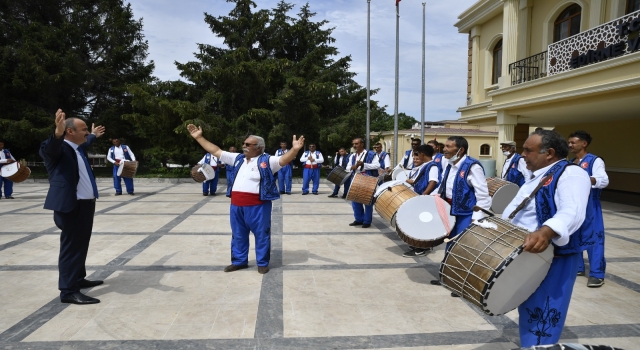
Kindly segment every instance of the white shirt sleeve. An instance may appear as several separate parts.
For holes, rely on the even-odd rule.
[[[300,162],[304,164],[308,161],[308,151],[304,151],[300,159]]]
[[[384,167],[385,169],[390,168],[390,155],[387,154],[387,155],[384,160]]]
[[[115,160],[112,158],[111,157],[111,148],[109,148],[107,152],[107,160],[112,163],[115,164]]]
[[[522,173],[525,178],[526,179],[530,179],[532,175],[532,172],[528,169],[527,169],[525,160],[523,159],[525,158],[520,158],[518,164],[518,170]]]
[[[428,182],[434,181],[435,182],[439,181],[438,180],[438,170],[437,166],[432,166],[429,172],[428,176]]]
[[[593,175],[591,176],[596,180],[596,184],[591,187],[601,189],[608,187],[609,181],[608,176],[605,170],[605,166],[604,162],[601,158],[597,158],[594,162],[592,170]]]
[[[220,159],[222,163],[233,166],[235,161],[235,160],[240,153],[233,153],[225,151],[222,151]]]
[[[380,163],[378,155],[376,154],[373,159],[371,163],[365,163],[364,166],[364,170],[375,170],[380,168]]]
[[[131,158],[131,161],[135,161],[136,159],[136,158],[134,154],[129,146],[127,146],[127,149],[129,154]]]
[[[206,158],[206,154],[197,164],[201,164],[200,165],[204,164]]]
[[[282,167],[279,162],[281,157],[277,156],[270,156],[269,159],[269,164],[272,171],[274,173],[278,172]]]
[[[491,206],[491,197],[489,196],[487,184],[483,169],[479,164],[475,164],[470,167],[470,173],[467,178],[468,184],[473,187],[477,201],[476,205],[486,210],[489,210]],[[482,219],[486,215],[481,211],[474,211],[471,218],[477,220]]]
[[[591,184],[590,179],[585,171],[579,167],[575,166],[568,166],[558,180],[556,192],[554,197],[557,210],[556,214],[551,218],[542,224],[551,228],[559,237],[553,238],[553,242],[559,246],[565,246],[569,241],[570,235],[579,229],[585,219],[587,204],[589,199]]]
[[[324,160],[323,156],[321,152],[317,152],[318,158],[317,157],[316,162],[317,164],[321,164],[325,161]]]

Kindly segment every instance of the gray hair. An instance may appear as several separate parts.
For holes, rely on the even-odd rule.
[[[75,126],[75,122],[76,118],[72,117],[65,119],[65,130],[69,128],[70,128],[75,131],[76,130]]]
[[[249,138],[254,138],[257,140],[257,144],[255,147],[256,150],[259,149],[265,150],[265,142],[263,138],[259,136],[254,135],[250,135]]]
[[[567,158],[569,151],[567,142],[563,136],[557,132],[552,130],[536,130],[530,135],[537,135],[541,136],[541,140],[540,153],[544,153],[551,149],[555,149],[555,154],[558,159],[562,159]]]

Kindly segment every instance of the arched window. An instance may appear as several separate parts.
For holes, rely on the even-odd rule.
[[[640,10],[640,0],[627,0],[626,13],[627,14]]]
[[[573,4],[567,8],[559,15],[554,23],[554,42],[567,38],[580,32],[581,12],[581,8],[578,4]]]
[[[491,152],[491,148],[489,144],[482,144],[480,148],[480,155],[483,156],[489,156]]]
[[[501,76],[502,62],[502,40],[501,40],[494,46],[493,51],[493,55],[492,78],[492,84],[498,84],[498,78],[502,77]]]

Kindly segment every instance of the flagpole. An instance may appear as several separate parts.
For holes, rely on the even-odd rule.
[[[367,61],[367,104],[366,127],[366,149],[370,151],[370,4],[371,0],[367,0]]]
[[[398,116],[399,82],[399,1],[401,0],[396,0],[396,51],[395,74],[395,97],[394,120],[394,148],[395,158],[396,164],[399,160],[398,155]]]
[[[425,141],[425,129],[424,125],[425,121],[425,74],[426,76],[425,67],[425,44],[426,38],[425,34],[426,12],[425,7],[427,3],[423,2],[423,22],[422,45],[422,85],[421,108],[421,140],[424,145]]]

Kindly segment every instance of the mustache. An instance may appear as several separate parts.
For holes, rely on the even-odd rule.
[[[249,148],[244,147],[242,148],[243,152],[249,152]]]

